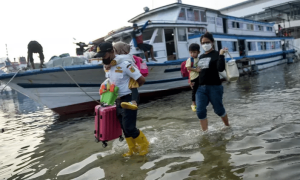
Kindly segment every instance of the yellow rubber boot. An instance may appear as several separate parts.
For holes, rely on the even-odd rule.
[[[136,147],[134,139],[131,137],[127,138],[125,138],[129,148],[129,151],[127,153],[123,154],[123,157],[129,157],[138,152],[137,147]]]
[[[134,140],[136,143],[138,147],[139,153],[139,155],[143,156],[147,154],[148,152],[149,143],[146,137],[143,133],[144,132],[140,131],[140,135],[136,138]]]
[[[121,105],[122,108],[124,109],[137,110],[138,109],[137,105],[136,105],[131,102],[122,102]]]

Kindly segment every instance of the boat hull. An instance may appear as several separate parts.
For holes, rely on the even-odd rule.
[[[102,65],[94,65],[92,66],[75,66],[65,67],[68,73],[67,73],[60,68],[47,68],[42,71],[38,70],[31,71],[18,74],[10,83],[10,87],[21,93],[42,104],[60,115],[91,112],[97,103],[94,101],[99,101],[100,98],[99,93],[100,84],[105,80],[105,74]],[[148,64],[149,71],[149,75],[146,79],[146,83],[138,89],[141,96],[151,93],[165,91],[189,86],[186,78],[181,78],[180,67],[182,60],[177,60],[172,62],[156,64]],[[257,60],[258,69],[260,70],[288,62],[281,55],[276,56]],[[7,83],[13,75],[12,73],[5,78],[1,77],[0,80]],[[76,83],[71,80],[68,74],[77,82]],[[82,90],[75,84],[77,83],[82,89]]]

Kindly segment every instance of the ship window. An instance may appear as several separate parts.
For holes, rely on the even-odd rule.
[[[236,26],[236,22],[232,22],[232,28],[235,28]]]
[[[252,51],[251,44],[251,42],[246,43],[248,44],[248,51]]]
[[[143,41],[145,41],[150,40],[153,34],[154,30],[153,27],[152,29],[148,29],[144,30],[143,35]]]
[[[192,9],[188,9],[187,12],[188,21],[195,21],[195,18],[194,13]]]
[[[271,42],[271,49],[275,49],[275,42]]]
[[[267,29],[267,31],[273,31],[273,28],[271,27],[266,27]]]
[[[223,48],[228,48],[229,53],[230,52],[234,52],[237,51],[237,42],[233,41],[223,41],[222,40],[221,45]]]
[[[207,22],[206,17],[206,13],[204,11],[200,11],[201,18],[201,22]]]
[[[200,21],[199,12],[200,11],[196,10],[194,12],[195,21]]]
[[[247,30],[253,30],[253,24],[247,24]]]
[[[233,42],[233,50],[234,52],[237,51],[237,42]]]
[[[248,51],[256,51],[256,46],[255,42],[248,42]]]
[[[267,48],[267,43],[265,42],[258,42],[258,50],[266,50]]]
[[[186,15],[185,8],[181,8],[178,18],[178,20],[186,20]]]
[[[186,41],[187,40],[186,35],[186,28],[178,28],[178,40],[181,41]]]
[[[258,46],[258,49],[259,51],[264,49],[263,48],[262,42],[257,42]]]
[[[241,24],[243,23],[237,22],[232,21],[232,28],[238,28],[236,29],[242,28],[243,25]]]
[[[271,50],[272,49],[271,44],[271,42],[265,42],[266,46],[265,44],[266,50]]]
[[[200,21],[199,11],[197,10],[188,9],[187,12],[188,21]]]
[[[275,49],[281,49],[281,41],[276,41],[275,44]]]
[[[217,24],[217,26],[223,26],[223,22],[222,18],[216,18]]]
[[[211,17],[207,16],[207,20],[209,24],[215,24],[215,17]]]
[[[256,28],[256,30],[261,31],[263,31],[263,26],[259,25],[257,25]]]
[[[264,50],[268,49],[267,48],[267,44],[268,43],[264,42],[263,43]]]
[[[154,42],[155,43],[159,43],[163,42],[162,35],[162,30],[163,29],[159,28],[156,35]]]

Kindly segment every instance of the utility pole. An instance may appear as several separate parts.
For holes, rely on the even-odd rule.
[[[6,47],[6,52],[7,60],[9,60],[8,53],[7,43],[6,45],[5,43]]]

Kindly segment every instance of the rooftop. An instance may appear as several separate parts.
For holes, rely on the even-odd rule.
[[[128,21],[128,22],[132,23],[137,20],[143,17],[151,14],[156,13],[163,10],[169,9],[175,7],[184,7],[199,8],[203,8],[205,10],[213,11],[219,13],[221,13],[217,10],[211,9],[197,6],[185,4],[179,3],[174,3],[172,4],[171,4],[163,6],[150,10],[147,12],[142,13],[134,17]]]

